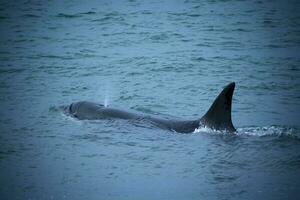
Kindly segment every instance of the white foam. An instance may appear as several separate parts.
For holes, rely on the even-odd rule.
[[[220,134],[228,134],[229,132],[225,130],[221,130],[223,131],[219,130],[213,129],[206,126],[200,126],[200,127],[195,129],[193,133],[205,133]]]

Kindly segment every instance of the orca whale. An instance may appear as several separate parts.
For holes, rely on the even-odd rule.
[[[82,101],[70,104],[64,108],[67,113],[73,117],[82,120],[93,120],[114,119],[141,120],[145,120],[150,122],[156,125],[157,127],[170,130],[175,131],[179,133],[190,133],[194,132],[196,128],[202,127],[206,127],[210,128],[214,130],[218,130],[230,132],[235,132],[236,130],[233,125],[231,116],[232,98],[235,86],[235,82],[231,82],[233,83],[228,84],[216,98],[215,100],[204,116],[198,119],[194,120],[174,120],[159,118],[155,116],[148,115],[140,113],[130,112],[123,110],[115,108],[107,107],[101,104],[86,101]]]

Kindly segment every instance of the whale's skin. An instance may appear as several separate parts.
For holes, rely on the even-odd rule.
[[[231,109],[232,97],[235,85],[236,83],[232,82],[224,88],[205,115],[199,119],[193,120],[184,120],[166,119],[141,113],[137,113],[135,112],[122,110],[122,109],[107,107],[101,104],[92,102],[84,101],[75,102],[64,108],[67,113],[73,117],[82,120],[97,120],[114,119],[137,120],[149,121],[158,127],[164,129],[175,131],[179,133],[190,133],[194,132],[196,128],[203,127],[207,127],[216,130],[224,130],[230,132],[235,132],[236,129],[234,127],[231,120]]]
[[[115,108],[105,107],[104,105],[92,102],[84,101],[73,103],[67,108],[70,115],[80,120],[95,120],[116,119],[137,120],[144,121],[148,121],[159,127],[159,128],[173,130],[177,132],[183,133],[187,133],[192,132],[199,127],[199,120],[184,121],[178,120],[172,120],[160,118],[140,113],[131,112]]]

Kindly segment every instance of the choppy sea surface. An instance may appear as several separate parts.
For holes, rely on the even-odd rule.
[[[300,81],[300,1],[269,1],[152,1],[53,1],[1,1],[0,6],[0,199],[175,199],[300,199]],[[237,133],[233,135],[200,128],[192,134],[181,134],[159,129],[148,124],[131,122],[124,120],[80,121],[64,115],[57,107],[77,101],[88,100],[168,118],[189,119],[201,118],[223,87],[231,81],[236,81],[232,117]]]

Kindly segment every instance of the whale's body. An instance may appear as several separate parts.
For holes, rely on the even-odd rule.
[[[234,92],[235,83],[233,82],[226,86],[223,90],[218,96],[213,103],[205,115],[199,119],[193,120],[174,120],[159,118],[155,116],[146,115],[141,113],[130,112],[115,108],[107,107],[101,104],[86,101],[82,101],[73,103],[64,109],[72,116],[80,120],[94,120],[115,119],[140,120],[145,120],[150,122],[161,128],[166,129],[172,130],[181,133],[189,133],[194,132],[196,128],[203,127],[207,127],[216,130],[222,130],[234,133],[235,129],[232,123],[231,116],[231,108],[233,92]]]

